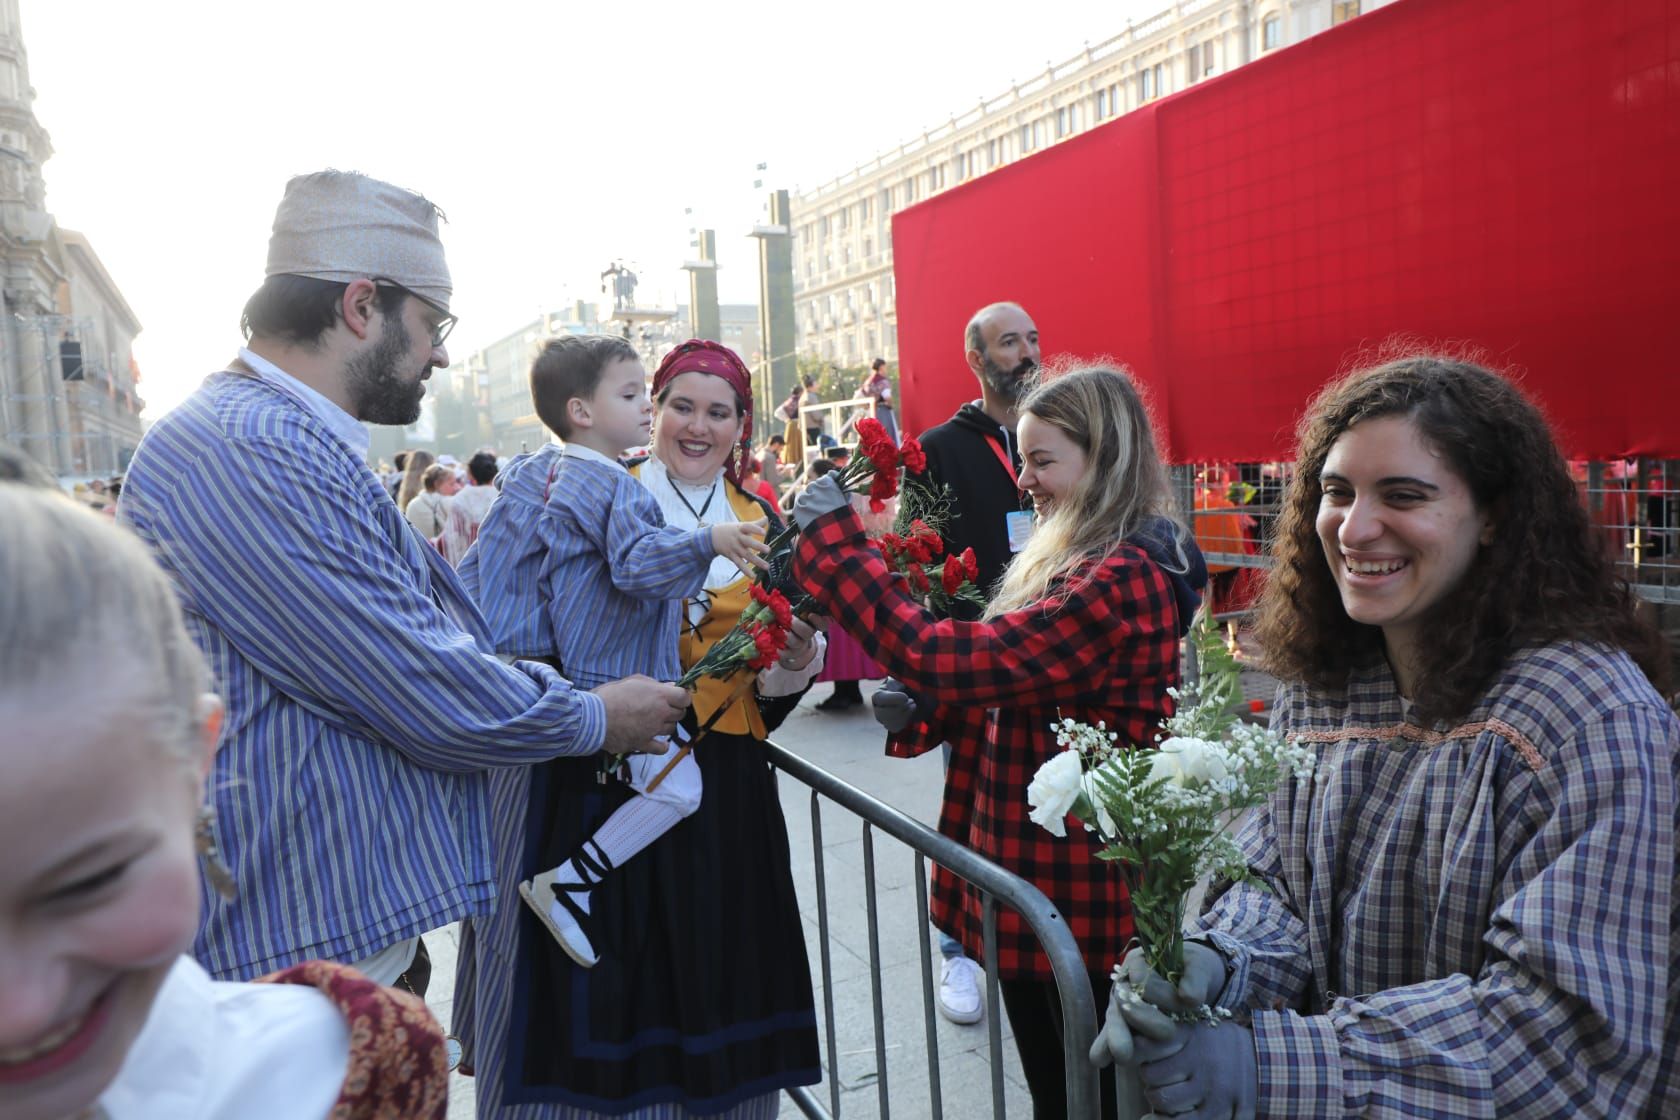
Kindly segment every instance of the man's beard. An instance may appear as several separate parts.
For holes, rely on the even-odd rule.
[[[411,335],[399,317],[391,316],[385,318],[385,330],[374,348],[351,359],[346,369],[346,386],[358,420],[374,424],[407,425],[418,421],[425,392],[424,380],[405,381],[400,368],[411,347]]]
[[[999,366],[986,353],[983,357],[982,375],[986,383],[1003,402],[1012,405],[1018,404],[1035,384],[1037,365],[1031,357],[1025,358],[1014,368],[1006,370]]]

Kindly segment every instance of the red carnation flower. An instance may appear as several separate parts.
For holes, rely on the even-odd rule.
[[[853,427],[861,443],[868,445],[872,445],[884,440],[890,442],[890,436],[888,436],[882,423],[874,417],[865,417],[858,420]]]
[[[920,564],[910,566],[906,574],[912,588],[917,594],[925,594],[929,591],[930,583],[925,570]]]
[[[965,548],[961,556],[963,566],[969,580],[977,580],[979,573],[977,560],[973,547]]]
[[[961,561],[953,556],[945,559],[942,575],[942,586],[947,596],[955,595],[964,581],[965,577]]]
[[[922,474],[927,468],[927,462],[925,454],[918,440],[913,437],[906,437],[900,446],[900,456],[903,466],[913,473]]]
[[[898,490],[896,472],[882,474],[878,473],[872,477],[869,492],[869,498],[876,500],[883,500],[897,496]]]
[[[932,561],[933,556],[925,537],[916,537],[907,542],[907,550],[911,558],[918,564],[926,564]]]
[[[774,614],[776,623],[779,628],[786,630],[791,626],[792,618],[791,608],[785,596],[779,591],[771,591],[768,598],[768,604]]]
[[[868,505],[871,513],[878,514],[883,513],[886,507],[884,501],[873,497],[869,499]]]

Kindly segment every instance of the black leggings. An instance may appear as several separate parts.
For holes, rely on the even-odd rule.
[[[1064,1120],[1068,1117],[1062,1032],[1062,1009],[1054,981],[1000,980],[1000,990],[1033,1103],[1033,1120]],[[1108,973],[1091,973],[1099,1027],[1106,1012],[1112,980]],[[1118,1117],[1113,1076],[1100,1076],[1103,1120],[1114,1120]],[[1088,1059],[1081,1053],[1076,1060],[1082,1063]]]

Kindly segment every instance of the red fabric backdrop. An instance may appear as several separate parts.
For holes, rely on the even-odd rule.
[[[1542,401],[1573,457],[1680,456],[1680,281],[1680,0],[1401,0],[1264,59],[1160,101],[895,215],[893,234],[904,421],[911,432],[936,424],[978,391],[962,357],[962,329],[973,310],[998,298],[1021,301],[1040,326],[1046,355],[1110,355],[1130,365],[1147,386],[1175,461],[1275,459],[1289,455],[1294,424],[1307,400],[1328,379],[1395,334],[1477,346]]]

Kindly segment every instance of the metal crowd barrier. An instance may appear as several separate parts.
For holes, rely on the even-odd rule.
[[[1038,889],[1020,877],[772,742],[766,747],[771,764],[809,789],[818,919],[828,1097],[827,1108],[812,1088],[793,1088],[786,1092],[804,1115],[822,1120],[838,1120],[841,1114],[841,1091],[836,1036],[833,974],[821,803],[825,799],[861,819],[878,1115],[883,1120],[891,1117],[887,1038],[881,972],[873,835],[878,829],[914,850],[924,1032],[931,1118],[940,1120],[943,1116],[929,924],[927,863],[930,859],[983,892],[983,925],[993,1117],[1005,1118],[1001,1004],[995,964],[996,904],[1003,903],[1021,916],[1038,939],[1051,964],[1061,1002],[1069,1120],[1099,1120],[1098,1074],[1085,1055],[1096,1035],[1097,1012],[1085,962],[1066,922]]]

